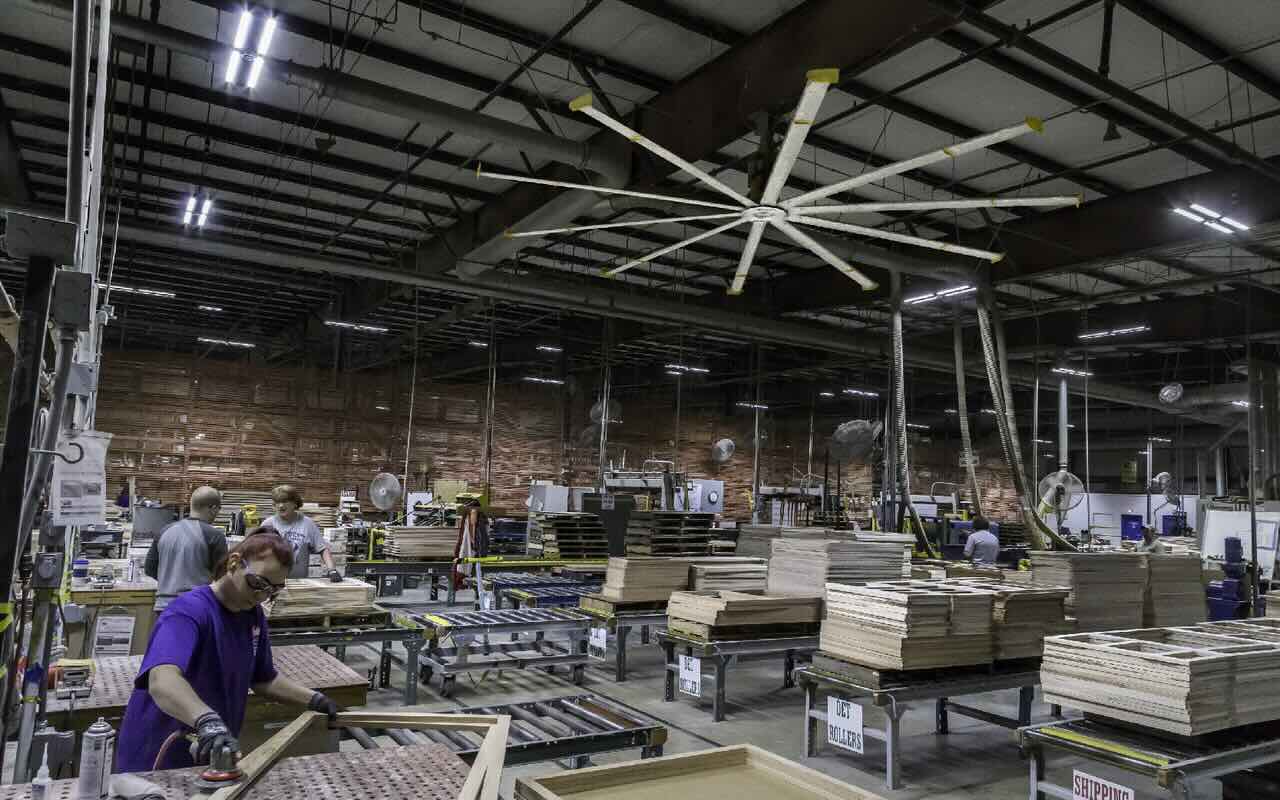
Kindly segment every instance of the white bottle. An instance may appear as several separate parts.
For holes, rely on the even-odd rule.
[[[42,764],[38,770],[37,775],[31,782],[31,800],[47,800],[49,793],[49,788],[52,783],[48,766],[48,746],[46,745],[43,753]]]

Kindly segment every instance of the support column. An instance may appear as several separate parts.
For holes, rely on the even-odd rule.
[[[1058,391],[1058,461],[1060,469],[1065,470],[1069,468],[1069,442],[1068,438],[1069,424],[1069,403],[1068,384],[1065,376],[1060,379]],[[1038,469],[1039,465],[1033,465],[1033,469]]]

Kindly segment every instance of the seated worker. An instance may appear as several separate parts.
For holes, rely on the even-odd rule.
[[[292,551],[281,536],[255,528],[216,568],[212,585],[198,586],[171,602],[156,622],[121,725],[116,757],[115,772],[137,772],[188,767],[209,762],[211,754],[227,749],[239,751],[237,740],[245,717],[249,689],[264,698],[297,705],[335,718],[339,708],[332,699],[278,674],[274,667],[266,617],[260,605],[280,592],[292,563]],[[197,743],[189,748],[184,735],[195,732]]]
[[[976,566],[995,566],[999,555],[1000,547],[998,538],[990,532],[988,519],[981,516],[975,516],[972,521],[972,531],[966,541],[964,551],[965,557],[972,559]]]
[[[157,580],[158,586],[154,608],[160,612],[179,595],[195,587],[210,583],[214,569],[227,555],[227,537],[211,524],[220,510],[221,493],[211,486],[201,486],[192,493],[190,500],[190,513],[188,518],[169,525],[154,539],[146,557],[144,568],[145,574]]]
[[[272,492],[272,498],[276,513],[263,523],[264,527],[274,530],[287,541],[293,552],[293,565],[288,578],[307,578],[311,553],[319,553],[329,579],[335,583],[341,583],[343,579],[335,566],[329,544],[314,521],[299,512],[303,501],[300,493],[295,487],[286,484],[275,487]]]
[[[1143,540],[1135,546],[1135,551],[1140,553],[1163,554],[1167,552],[1167,547],[1163,541],[1157,536],[1153,526],[1144,526],[1142,532],[1143,536]]]

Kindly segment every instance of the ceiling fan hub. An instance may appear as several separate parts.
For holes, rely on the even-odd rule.
[[[785,220],[787,216],[787,211],[781,207],[769,205],[758,205],[753,207],[745,209],[742,215],[743,219],[752,222],[773,222]]]

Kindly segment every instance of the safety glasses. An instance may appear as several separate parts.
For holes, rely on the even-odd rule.
[[[246,583],[255,593],[266,594],[269,598],[273,598],[281,592],[285,587],[285,583],[277,584],[273,583],[263,576],[253,572],[246,562],[244,565]]]

